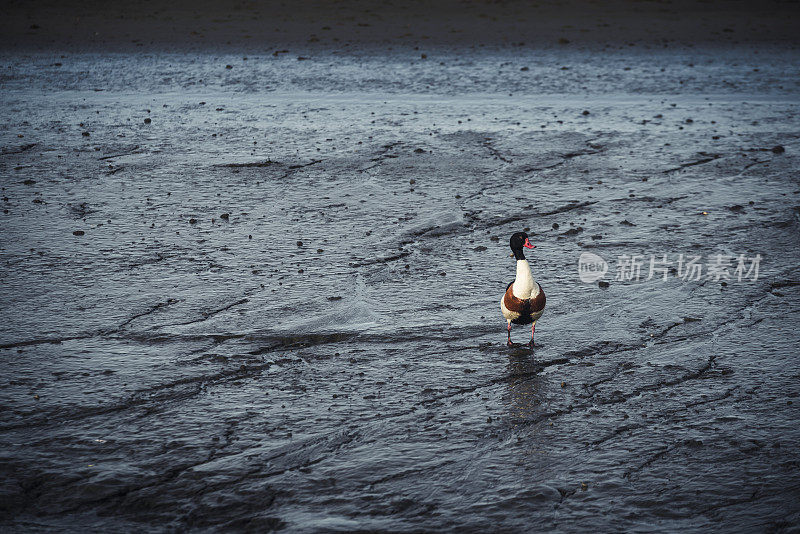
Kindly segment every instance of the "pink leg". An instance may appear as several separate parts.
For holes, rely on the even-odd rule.
[[[511,347],[513,344],[511,340],[511,323],[509,322],[507,326],[508,337],[507,346]]]
[[[534,322],[532,323],[531,332],[531,339],[529,344],[532,348],[534,346],[534,342],[535,326],[536,323]]]

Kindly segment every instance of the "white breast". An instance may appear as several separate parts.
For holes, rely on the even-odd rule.
[[[523,300],[535,297],[539,292],[540,290],[538,285],[533,278],[530,266],[527,260],[517,260],[516,271],[516,277],[512,287],[512,291],[514,296]]]

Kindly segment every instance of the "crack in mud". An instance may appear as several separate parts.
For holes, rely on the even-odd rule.
[[[355,268],[378,264],[384,264],[399,260],[406,257],[411,255],[414,251],[405,251],[390,256],[380,257],[368,260],[363,260],[359,262],[352,262],[348,264],[351,267]]]
[[[0,156],[19,154],[27,151],[37,146],[37,143],[32,143],[28,144],[24,144],[16,148],[3,148],[0,152]]]
[[[249,302],[249,298],[243,298],[217,309],[209,311],[201,311],[201,318],[178,323],[173,323],[165,326],[186,326],[186,325],[199,323],[208,320],[216,315],[229,310],[232,308]]]
[[[701,159],[681,164],[679,166],[662,171],[665,174],[678,171],[690,167],[705,164],[717,160],[723,156],[719,154],[712,154],[700,152],[699,155],[704,156]]]
[[[707,404],[715,403],[730,398],[733,393],[739,387],[733,387],[716,396],[687,404],[679,408],[658,413],[650,418],[647,422],[627,424],[619,427],[602,437],[595,440],[590,443],[591,446],[596,446],[604,443],[624,433],[631,431],[649,427],[654,425],[658,419],[662,421],[671,418],[680,413],[695,407]]]
[[[180,301],[176,299],[168,298],[166,302],[159,303],[153,306],[149,309],[143,312],[133,315],[118,326],[116,330],[120,330],[132,322],[137,319],[151,314],[157,311],[165,308]]]
[[[506,163],[511,163],[514,161],[507,158],[502,155],[491,143],[492,139],[490,138],[486,138],[483,144],[487,149],[491,155],[502,161]]]
[[[137,145],[133,147],[127,152],[112,155],[104,156],[97,159],[102,161],[130,155],[136,154],[138,149],[141,148]]]

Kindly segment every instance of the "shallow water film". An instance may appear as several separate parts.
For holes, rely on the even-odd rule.
[[[2,119],[0,269],[0,528],[5,531],[521,531],[782,531],[796,529],[800,515],[798,320],[800,316],[799,52],[789,45],[666,49],[466,48],[429,47],[424,53],[364,48],[341,55],[321,49],[298,53],[170,52],[16,51],[0,54]],[[548,300],[531,349],[529,327],[514,327],[509,348],[499,301],[516,270],[507,239],[523,229],[537,248],[525,252]]]

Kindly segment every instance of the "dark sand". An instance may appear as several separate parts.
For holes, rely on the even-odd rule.
[[[796,47],[798,38],[800,3],[784,1],[595,1],[577,0],[555,1],[475,1],[453,0],[427,1],[259,1],[179,0],[168,2],[113,1],[36,1],[14,0],[8,2],[0,24],[0,43],[4,48],[126,50],[149,49],[208,50],[268,50],[287,45],[321,50],[347,52],[352,47],[373,46],[377,49],[440,46],[468,49],[495,45],[518,46],[586,45],[721,46],[760,43],[776,43]]]
[[[597,15],[597,4],[573,3],[562,10],[513,4],[439,4],[426,20],[413,9],[330,4],[278,7],[243,2],[232,9],[180,3],[127,10],[115,4],[50,7],[18,2],[0,22],[1,185],[0,276],[0,529],[10,531],[354,531],[792,531],[800,521],[799,403],[800,226],[800,71],[792,4],[618,2]],[[534,349],[507,348],[499,301],[514,271],[506,240],[524,227],[537,247],[529,256],[549,299]],[[677,276],[677,255],[732,258],[731,279],[682,280]],[[579,281],[577,261],[587,251],[611,262],[607,288]],[[645,258],[640,282],[614,280],[621,254]],[[758,280],[736,280],[738,255],[762,256]],[[672,260],[667,280],[647,279],[650,257]],[[527,328],[518,327],[513,340],[527,342]]]

